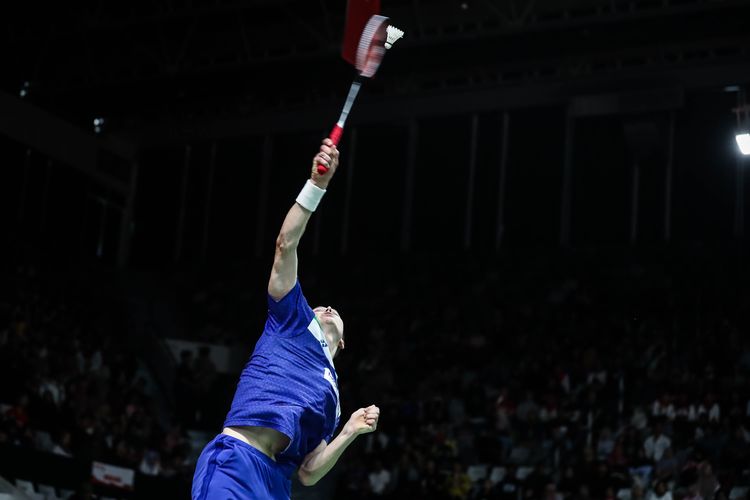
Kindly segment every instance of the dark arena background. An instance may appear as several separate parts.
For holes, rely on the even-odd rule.
[[[337,359],[343,420],[358,408],[376,403],[382,410],[377,432],[358,437],[327,476],[312,488],[293,482],[293,499],[650,499],[747,499],[750,486],[750,303],[748,158],[741,153],[736,135],[749,131],[747,93],[750,88],[750,1],[744,0],[382,0],[382,13],[407,34],[386,56],[377,75],[363,86],[340,145],[341,164],[299,247],[299,276],[311,305],[334,304],[346,322],[347,348]],[[0,498],[73,499],[189,498],[194,464],[204,444],[220,432],[241,371],[265,325],[267,285],[279,226],[310,172],[311,159],[337,117],[355,70],[340,57],[346,3],[342,0],[119,0],[72,2],[5,2],[0,9],[0,247]]]

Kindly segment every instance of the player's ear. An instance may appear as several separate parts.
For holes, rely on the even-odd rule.
[[[340,340],[338,344],[339,350],[344,350],[345,348],[345,343],[343,338]]]

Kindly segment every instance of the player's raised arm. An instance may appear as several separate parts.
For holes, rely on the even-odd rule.
[[[312,160],[311,176],[299,194],[294,205],[290,209],[285,218],[276,241],[276,247],[274,261],[268,285],[268,294],[277,301],[281,299],[294,287],[297,277],[297,248],[308,221],[326,191],[327,187],[337,168],[339,155],[338,151],[331,139],[324,139],[319,152]],[[318,163],[328,168],[325,174],[319,174],[317,167]]]

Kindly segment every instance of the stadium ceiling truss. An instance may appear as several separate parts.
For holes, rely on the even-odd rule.
[[[120,266],[128,261],[140,151],[150,145],[182,145],[189,163],[191,141],[226,137],[253,134],[264,135],[264,168],[268,170],[272,132],[319,129],[322,115],[338,109],[352,72],[338,57],[345,0],[165,0],[149,2],[88,2],[39,7],[28,1],[14,6],[20,14],[0,17],[0,45],[7,55],[5,71],[0,72],[0,107],[10,111],[0,121],[0,132],[49,157],[49,163],[68,163],[93,178],[107,194],[108,205],[122,208],[117,258]],[[439,113],[465,113],[549,105],[566,106],[569,125],[578,116],[678,109],[683,106],[685,90],[750,83],[750,2],[742,0],[383,0],[383,11],[408,33],[368,89],[369,98],[358,105],[358,120],[402,120],[408,124],[410,151],[415,146],[416,117]],[[570,182],[562,182],[561,244],[567,244],[570,222]],[[98,137],[77,127],[103,115],[117,133]],[[570,153],[574,127],[566,125],[565,179],[570,177]],[[186,194],[186,166],[183,170],[182,211]],[[119,166],[111,172],[101,168],[103,164]],[[408,170],[413,171],[414,153],[410,153]],[[182,238],[178,236],[175,253],[178,257]],[[19,101],[19,88],[27,97]],[[104,154],[116,160],[101,161]]]
[[[62,7],[55,7],[32,23],[6,21],[7,46],[16,59],[19,74],[27,75],[33,89],[51,99],[77,101],[98,93],[124,92],[143,104],[108,111],[133,126],[146,115],[159,121],[246,116],[339,101],[342,89],[324,84],[301,86],[277,84],[291,75],[300,78],[336,64],[344,12],[344,0],[182,0],[166,0],[142,3],[99,1],[62,12]],[[683,74],[686,69],[714,68],[715,78],[693,77],[693,85],[721,83],[721,78],[732,78],[738,68],[747,67],[750,50],[750,8],[746,0],[450,0],[383,0],[383,11],[408,31],[398,54],[378,78],[371,92],[386,96],[441,95],[518,85],[554,84],[564,81],[586,88],[617,80]],[[175,96],[179,103],[168,105],[149,101],[148,94],[159,87]],[[260,79],[270,82],[264,90],[257,90],[251,83]],[[740,70],[736,78],[748,77]]]

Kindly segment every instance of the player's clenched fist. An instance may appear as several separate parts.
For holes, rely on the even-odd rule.
[[[345,426],[345,431],[354,435],[357,435],[372,432],[376,430],[379,418],[380,410],[377,406],[372,405],[365,408],[361,408],[354,412]]]
[[[329,182],[335,172],[338,165],[339,158],[339,154],[338,150],[332,141],[328,137],[322,141],[319,153],[314,156],[312,163],[312,172],[311,179],[319,188],[326,189]],[[318,165],[322,165],[328,169],[326,173],[320,174],[318,170]]]

